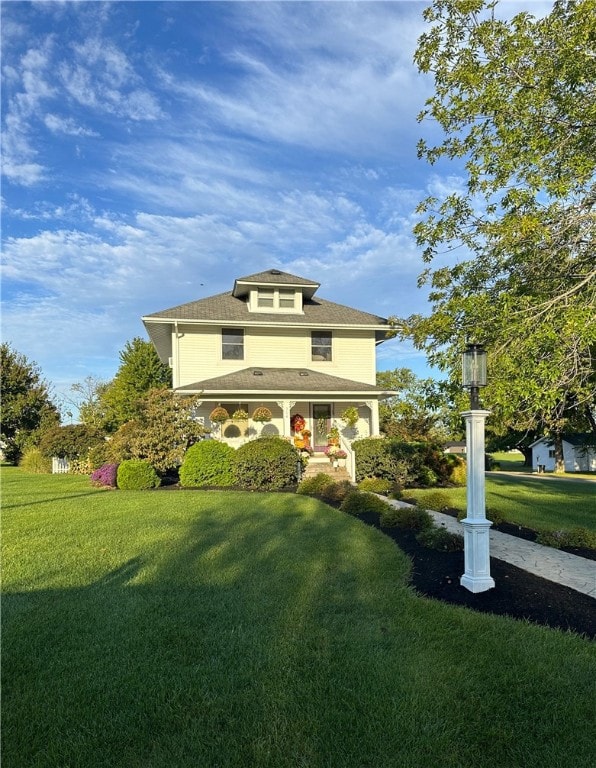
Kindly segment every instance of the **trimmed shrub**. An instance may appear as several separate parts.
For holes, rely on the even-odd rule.
[[[392,482],[388,478],[372,477],[366,477],[358,483],[358,490],[381,494],[388,494],[392,486]]]
[[[371,493],[354,490],[346,496],[341,504],[340,509],[348,514],[357,515],[371,513],[383,515],[386,510],[390,508],[388,504],[382,499]]]
[[[432,516],[425,510],[415,506],[411,507],[395,507],[387,505],[387,510],[382,514],[380,522],[383,527],[396,527],[411,530],[420,531],[431,528],[435,525]]]
[[[583,528],[578,527],[570,530],[542,531],[538,533],[536,539],[537,543],[559,549],[560,547],[573,548],[579,548],[596,549],[596,532]]]
[[[295,449],[289,442],[279,437],[261,437],[246,443],[236,450],[232,467],[235,483],[239,486],[248,490],[276,490],[293,485],[297,482],[297,466],[299,458]]]
[[[299,484],[296,492],[300,494],[309,495],[322,496],[325,488],[334,484],[333,478],[329,475],[325,473],[318,473],[318,474],[304,479]]]
[[[160,480],[154,468],[147,461],[139,459],[130,459],[124,461],[118,466],[117,475],[117,487],[123,490],[145,490],[153,488],[157,488],[160,484]]]
[[[196,443],[186,451],[179,473],[181,485],[187,487],[215,486],[220,487],[231,486],[234,482],[232,467],[234,459],[235,449],[225,443],[214,440],[204,440]]]
[[[335,502],[342,502],[346,497],[349,494],[354,490],[352,483],[348,480],[344,480],[337,482],[332,480],[331,484],[325,485],[321,493],[322,498]]]
[[[404,486],[408,478],[407,465],[392,454],[390,448],[395,441],[375,438],[367,438],[354,441],[352,447],[355,453],[356,469],[356,480],[358,484],[366,478],[383,478],[391,481],[397,481]]]
[[[117,485],[117,477],[118,465],[113,463],[106,463],[91,474],[91,484],[98,487],[108,487],[115,488]]]
[[[444,491],[435,490],[422,493],[417,497],[418,504],[425,509],[439,512],[451,506],[451,502],[449,494]]]
[[[51,460],[43,454],[39,448],[32,447],[26,449],[22,455],[19,462],[19,466],[25,471],[38,474],[47,473],[51,473],[52,467]]]
[[[433,486],[437,484],[447,484],[452,470],[452,463],[438,444],[423,442],[405,442],[394,439],[365,438],[352,443],[356,459],[356,477],[357,483],[368,477],[384,478],[403,486]]]
[[[416,539],[420,544],[427,548],[448,552],[461,551],[464,549],[464,537],[458,534],[450,532],[441,527],[432,527],[424,530],[417,534]]]

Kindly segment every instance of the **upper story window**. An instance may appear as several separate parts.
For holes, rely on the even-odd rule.
[[[252,290],[248,301],[249,311],[253,312],[274,313],[284,313],[303,314],[302,298],[302,294],[294,289],[277,287],[260,286]]]
[[[222,358],[230,360],[244,360],[244,329],[223,328],[222,331]]]
[[[295,292],[290,290],[285,290],[279,289],[279,305],[280,309],[294,309],[295,305]]]
[[[312,331],[311,336],[312,361],[332,361],[332,336],[331,332],[323,331]]]
[[[273,289],[259,288],[257,298],[257,304],[259,308],[274,308],[274,302],[275,294]]]

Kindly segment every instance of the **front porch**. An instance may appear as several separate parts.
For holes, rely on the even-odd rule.
[[[278,436],[292,441],[296,448],[306,450],[314,457],[311,463],[331,466],[331,461],[325,453],[330,441],[329,435],[332,429],[337,431],[337,448],[345,453],[345,470],[349,478],[354,479],[355,475],[352,441],[378,434],[378,400],[309,400],[281,399],[277,400],[251,399],[245,396],[242,400],[216,402],[205,399],[197,406],[196,416],[210,432],[212,438],[223,441],[235,448],[262,436]],[[266,407],[272,416],[268,422],[255,421],[252,417],[256,409]],[[215,408],[224,408],[229,417],[224,421],[212,420]],[[351,425],[342,416],[348,409],[355,409],[358,417]]]

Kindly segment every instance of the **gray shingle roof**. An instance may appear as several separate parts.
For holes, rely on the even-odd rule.
[[[355,392],[376,394],[386,391],[376,386],[306,369],[249,367],[245,369],[228,374],[197,382],[177,388],[176,392],[189,392],[202,391],[206,393],[231,391],[238,392],[248,391],[271,392],[327,392],[342,393]]]
[[[245,277],[237,278],[232,292],[234,296],[240,296],[245,295],[248,291],[250,286],[261,285],[292,286],[301,288],[305,296],[310,297],[314,294],[320,285],[320,283],[274,269],[272,269]]]
[[[249,311],[246,301],[242,298],[234,297],[232,292],[226,292],[187,303],[147,315],[144,319],[190,321],[235,322],[242,323],[249,322],[299,325],[387,325],[387,319],[376,315],[319,298],[305,299],[303,306],[304,314],[262,313]]]

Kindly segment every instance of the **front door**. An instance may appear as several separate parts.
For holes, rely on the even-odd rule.
[[[329,431],[331,423],[331,404],[312,404],[313,435],[313,439],[312,443],[313,447],[316,451],[323,451],[327,445],[327,434]]]

